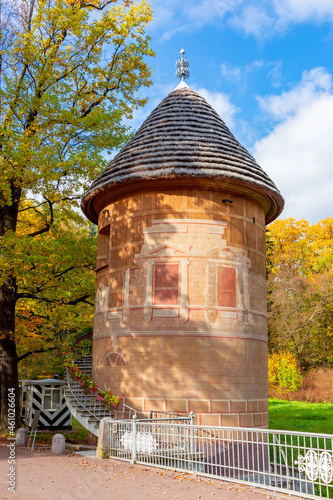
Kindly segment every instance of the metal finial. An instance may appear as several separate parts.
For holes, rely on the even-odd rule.
[[[189,78],[190,74],[189,67],[189,62],[188,60],[184,58],[185,50],[181,48],[180,55],[181,53],[181,58],[176,61],[176,69],[177,67],[176,73],[176,77],[182,80],[183,81],[188,78]]]

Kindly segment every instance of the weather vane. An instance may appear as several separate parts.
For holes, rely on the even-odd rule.
[[[189,62],[188,60],[184,58],[185,50],[181,48],[180,55],[181,53],[181,58],[176,61],[176,69],[177,67],[176,73],[176,77],[182,80],[183,81],[188,78],[189,78],[190,74],[189,67]]]

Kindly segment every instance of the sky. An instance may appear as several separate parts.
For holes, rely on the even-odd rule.
[[[271,178],[285,199],[285,208],[280,218],[292,217],[297,220],[306,219],[312,224],[333,215],[333,81],[333,0],[150,0],[154,19],[147,29],[156,57],[150,60],[153,84],[145,93],[149,98],[148,105],[135,113],[132,126],[136,129],[150,113],[179,83],[175,75],[175,63],[182,47],[190,64],[191,77],[185,82],[210,103],[242,145],[252,154],[263,169]]]

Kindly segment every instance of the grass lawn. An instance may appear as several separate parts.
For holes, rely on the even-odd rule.
[[[58,431],[64,435],[67,442],[78,444],[87,444],[88,438],[88,431],[72,416],[72,431]],[[50,446],[52,445],[52,440],[53,436],[56,432],[51,433],[47,433],[42,431],[37,431],[36,438],[36,443],[41,445]]]
[[[300,432],[307,432],[333,434],[333,404],[327,403],[310,403],[293,401],[289,401],[273,399],[269,399],[269,429],[297,431]]]

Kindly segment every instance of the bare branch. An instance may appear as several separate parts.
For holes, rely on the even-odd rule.
[[[27,235],[29,237],[34,237],[38,235],[42,234],[49,231],[51,226],[52,225],[54,221],[53,204],[54,203],[49,200],[47,200],[48,206],[49,204],[50,214],[50,219],[48,223],[47,221],[44,227],[44,228],[34,232]]]

